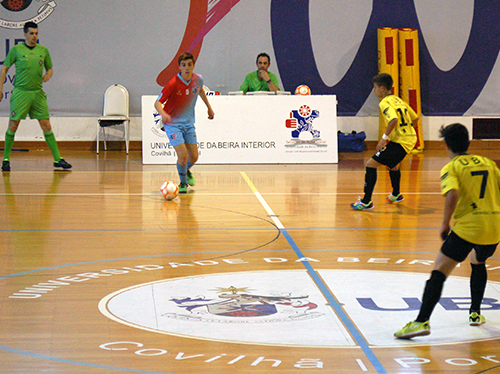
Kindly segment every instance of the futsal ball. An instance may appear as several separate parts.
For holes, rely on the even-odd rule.
[[[311,95],[311,91],[309,87],[306,85],[300,85],[296,88],[295,93],[295,95]]]
[[[162,194],[165,198],[166,200],[170,200],[175,199],[178,195],[179,192],[177,184],[171,181],[166,181],[168,182],[164,182],[160,188],[160,190]]]

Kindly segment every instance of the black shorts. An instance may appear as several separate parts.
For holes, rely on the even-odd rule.
[[[486,245],[480,245],[471,243],[461,238],[452,231],[451,231],[449,235],[444,242],[441,248],[441,252],[450,258],[460,263],[464,261],[473,249],[476,251],[476,255],[478,262],[484,262],[493,255],[496,249],[498,244]]]
[[[392,169],[400,163],[406,157],[407,153],[405,149],[398,143],[392,142],[390,142],[372,157],[375,161]]]

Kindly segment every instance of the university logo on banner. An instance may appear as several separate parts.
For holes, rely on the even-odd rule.
[[[0,3],[2,7],[8,11],[4,17],[0,19],[0,27],[10,29],[22,29],[25,23],[31,21],[37,23],[39,23],[48,17],[54,10],[57,4],[55,0],[44,0],[35,2],[31,0],[2,0]]]
[[[290,113],[290,118],[286,119],[285,124],[286,127],[291,129],[291,139],[287,141],[285,147],[295,147],[303,145],[311,145],[317,147],[326,147],[327,145],[325,141],[321,139],[321,134],[320,130],[314,128],[313,121],[320,116],[319,110],[313,110],[307,105],[301,105],[298,110],[292,110]]]

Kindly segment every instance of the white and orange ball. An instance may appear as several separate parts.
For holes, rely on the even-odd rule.
[[[166,200],[170,200],[174,199],[178,196],[179,190],[177,184],[171,181],[165,181],[160,188],[160,190],[162,194]]]
[[[300,85],[296,88],[295,93],[295,95],[311,95],[311,91],[309,87],[306,85]]]

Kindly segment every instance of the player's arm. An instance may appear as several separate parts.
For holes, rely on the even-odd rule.
[[[0,72],[0,102],[2,101],[3,95],[3,86],[6,79],[7,73],[10,68],[9,66],[3,65],[2,69]]]
[[[443,219],[442,225],[440,229],[440,236],[444,241],[449,234],[450,228],[450,222],[457,203],[459,198],[459,192],[455,189],[450,189],[446,194],[445,199],[445,203]]]
[[[203,88],[202,88],[200,92],[200,97],[207,107],[208,111],[208,117],[209,119],[213,119],[215,114],[210,104]]]
[[[393,118],[389,123],[382,137],[382,138],[379,142],[376,147],[376,149],[377,153],[379,151],[387,144],[388,140],[387,140],[389,136],[393,129],[397,126],[398,122],[398,118]]]
[[[43,82],[48,82],[51,78],[53,74],[53,68],[48,68],[50,69],[47,69],[45,74],[42,77]]]
[[[398,118],[394,118],[389,122],[385,131],[386,136],[388,137],[396,126],[397,126],[398,122]]]
[[[171,121],[171,117],[164,109],[164,105],[157,99],[154,104],[154,106],[157,111],[160,115],[162,119],[162,123],[166,124],[170,122]]]

